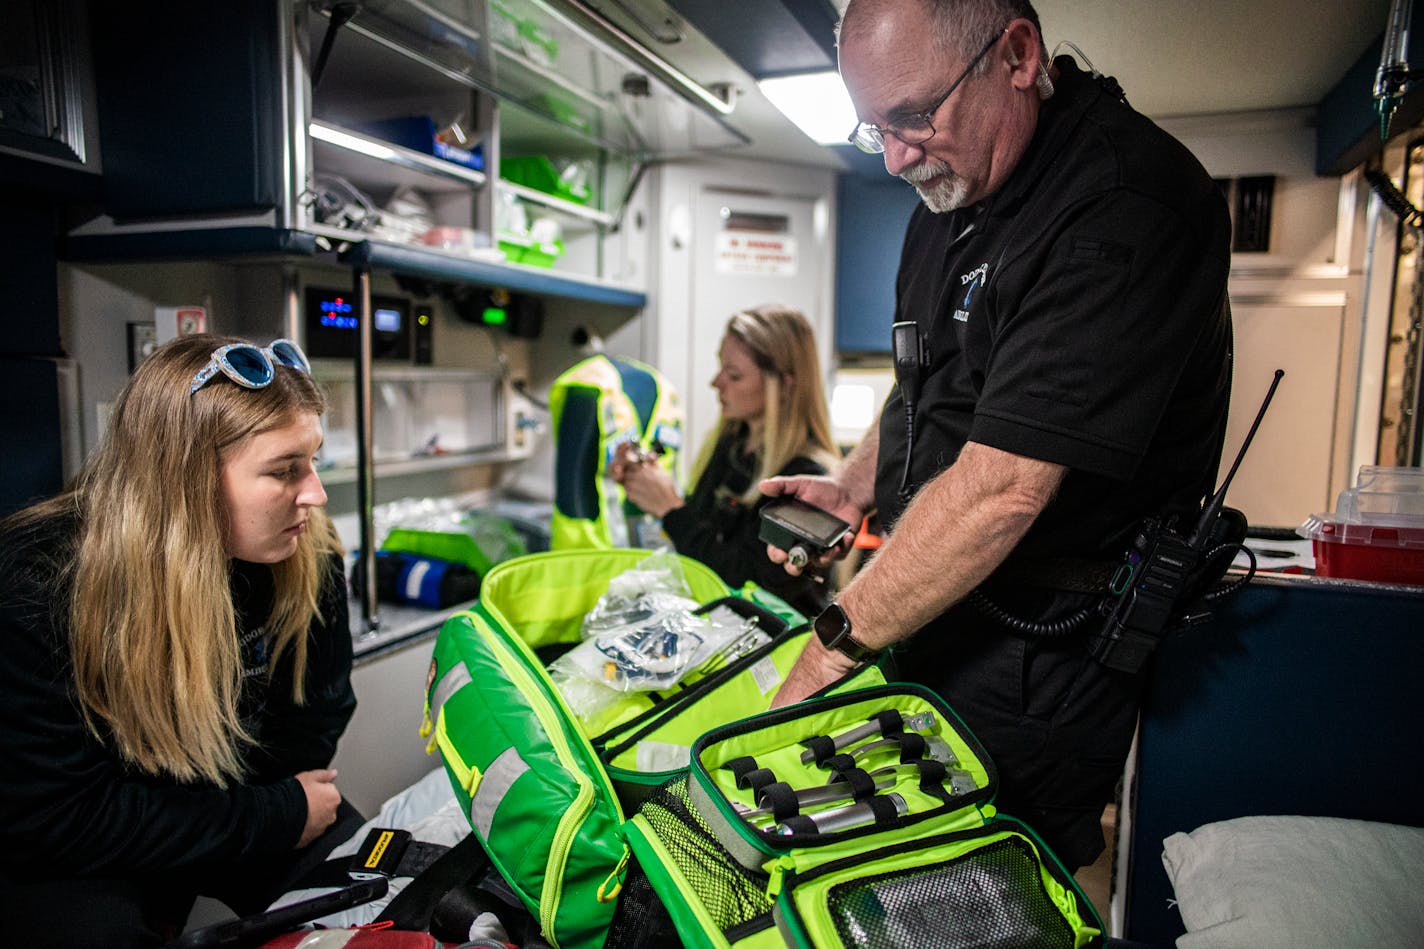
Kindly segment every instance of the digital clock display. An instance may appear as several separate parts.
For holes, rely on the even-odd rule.
[[[360,316],[359,299],[340,291],[310,287],[306,290],[306,349],[309,355],[324,357],[354,356],[357,350]],[[411,355],[409,301],[401,298],[373,296],[371,301],[374,355],[377,359],[409,359]]]

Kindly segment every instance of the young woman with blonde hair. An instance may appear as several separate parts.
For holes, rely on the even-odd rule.
[[[263,349],[233,338],[192,335],[164,345],[142,363],[115,403],[103,441],[69,490],[0,522],[0,757],[7,763],[0,778],[3,915],[9,931],[24,945],[156,945],[177,933],[198,893],[220,897],[241,914],[258,910],[283,890],[288,873],[321,850],[311,845],[338,821],[348,832],[360,818],[341,798],[328,765],[356,703],[350,684],[351,648],[339,540],[322,507],[327,499],[315,469],[325,402],[298,347],[282,339]]]
[[[699,452],[693,468],[691,494],[685,497],[669,475],[656,465],[621,457],[613,471],[631,501],[644,511],[659,516],[677,551],[713,567],[734,588],[749,580],[781,596],[808,616],[814,616],[829,598],[820,581],[806,576],[792,577],[766,557],[765,544],[758,540],[759,512],[766,500],[757,489],[758,482],[773,475],[824,474],[837,459],[812,328],[802,313],[791,306],[772,304],[741,311],[730,318],[719,351],[720,370],[710,384],[717,390],[721,413],[716,427]]]

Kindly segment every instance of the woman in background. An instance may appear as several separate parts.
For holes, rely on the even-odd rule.
[[[733,588],[751,580],[788,601],[807,617],[814,617],[830,598],[820,577],[793,576],[767,559],[765,543],[759,540],[759,511],[767,501],[756,488],[761,480],[775,475],[824,474],[837,459],[812,329],[801,311],[785,305],[764,305],[732,315],[719,348],[720,370],[711,382],[720,402],[720,420],[695,461],[692,493],[685,498],[671,477],[653,462],[639,463],[630,450],[622,450],[611,471],[636,506],[660,518],[677,551],[711,567]]]
[[[103,441],[69,490],[0,522],[0,788],[1,916],[11,943],[29,946],[155,946],[179,933],[198,893],[218,897],[242,916],[264,908],[296,874],[360,824],[360,815],[341,799],[328,766],[356,703],[349,679],[352,651],[338,537],[322,508],[327,499],[315,468],[325,402],[298,347],[283,339],[264,349],[228,337],[192,336],[172,341],[144,360],[117,400]]]

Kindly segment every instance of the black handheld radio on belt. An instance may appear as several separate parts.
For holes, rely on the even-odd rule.
[[[1111,583],[1106,620],[1090,642],[1089,651],[1103,666],[1130,673],[1137,672],[1170,629],[1192,625],[1210,615],[1202,609],[1209,601],[1235,591],[1245,580],[1220,590],[1211,589],[1224,575],[1238,550],[1245,550],[1254,570],[1254,555],[1243,545],[1247,524],[1241,512],[1223,506],[1226,492],[1239,467],[1285,371],[1278,369],[1255,419],[1230,470],[1219,489],[1207,499],[1191,534],[1179,533],[1172,523],[1152,518],[1144,523]]]

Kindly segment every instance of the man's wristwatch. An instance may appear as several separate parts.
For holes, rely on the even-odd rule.
[[[867,664],[875,661],[882,655],[880,650],[872,649],[855,639],[851,633],[850,619],[838,603],[833,602],[814,619],[813,627],[820,642],[825,648],[837,650],[858,664]]]

